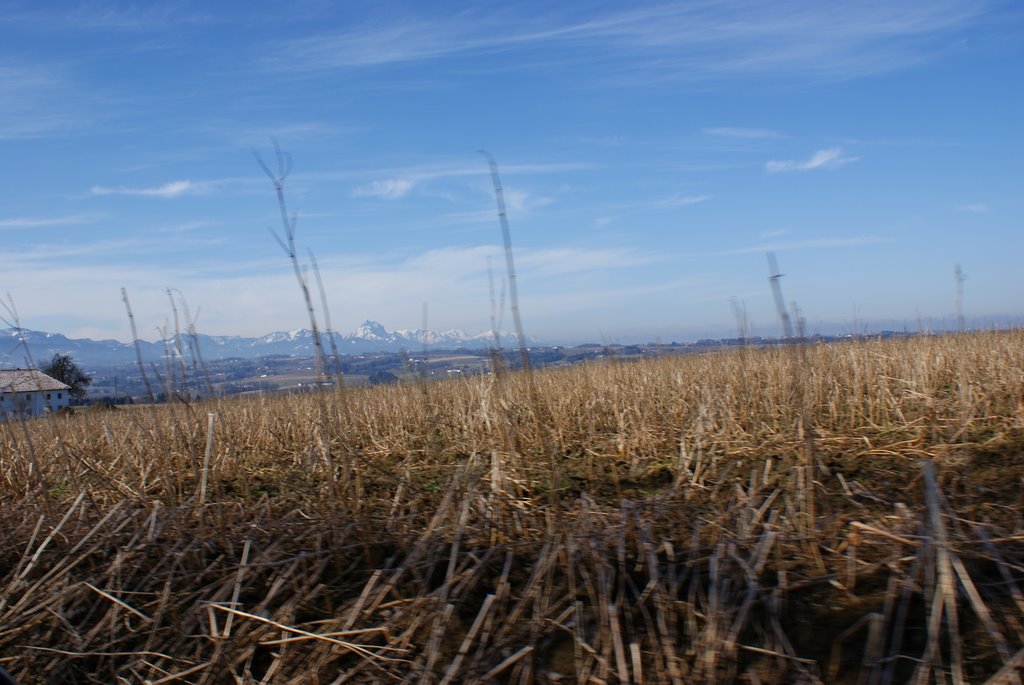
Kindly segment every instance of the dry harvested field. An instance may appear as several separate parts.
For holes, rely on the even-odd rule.
[[[828,345],[796,346],[620,363],[300,396],[234,399],[0,424],[0,663],[22,683],[567,683],[1021,683],[1024,658],[1024,331]]]

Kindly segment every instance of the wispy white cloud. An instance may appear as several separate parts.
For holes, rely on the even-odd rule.
[[[860,159],[859,157],[844,157],[841,148],[831,148],[817,151],[806,160],[770,160],[765,165],[766,172],[775,173],[837,168]]]
[[[236,145],[254,147],[258,149],[265,147],[270,140],[293,141],[317,140],[321,141],[341,135],[349,135],[359,132],[361,128],[331,122],[309,121],[284,122],[277,124],[249,125],[240,124],[236,121],[224,120],[204,121],[194,127],[196,131],[221,137]]]
[[[711,196],[707,195],[687,195],[678,193],[657,201],[655,206],[666,208],[684,207],[698,204],[709,200]]]
[[[202,307],[201,333],[259,335],[275,330],[300,327],[306,324],[292,273],[285,260],[243,260],[225,269],[221,259],[205,265],[188,260],[164,260],[153,264],[121,259],[133,246],[108,244],[61,251],[42,244],[32,251],[33,259],[14,253],[0,254],[0,271],[12,285],[12,293],[22,310],[34,317],[66,317],[67,310],[87,314],[91,326],[111,319],[113,327],[101,337],[127,338],[126,323],[109,312],[122,312],[119,287],[127,287],[143,338],[151,337],[167,318],[166,288],[175,286],[187,294],[191,303]],[[403,256],[391,254],[318,255],[320,272],[329,293],[360,293],[358,307],[346,303],[333,317],[338,330],[351,329],[370,316],[392,327],[415,325],[421,320],[421,302],[430,301],[431,328],[461,328],[474,333],[487,330],[487,257],[500,264],[502,252],[497,245],[473,245],[438,248]],[[518,249],[516,253],[524,303],[547,304],[557,290],[562,296],[572,293],[596,308],[602,305],[602,294],[591,294],[593,280],[621,270],[637,269],[660,260],[662,256],[624,248],[592,248],[572,246],[555,246],[543,249]],[[38,278],[38,273],[60,268],[62,279]]]
[[[132,7],[116,6],[106,3],[90,2],[67,14],[66,18],[69,26],[102,29],[127,30],[160,30],[172,25],[205,23],[211,20],[208,16],[194,12],[185,12],[180,7],[160,5],[144,5]]]
[[[170,253],[185,254],[196,248],[202,249],[224,242],[222,237],[209,238],[204,236],[184,238],[170,242],[154,242],[150,236],[141,233],[130,238],[59,242],[43,241],[13,246],[0,256],[0,273],[10,273],[19,268],[28,268],[39,271],[50,270],[60,270],[63,274],[68,272],[67,263],[71,260],[79,260],[85,269],[96,268],[101,271],[125,262],[153,264],[165,262]],[[231,271],[235,266],[218,260],[211,265],[212,270],[219,272]],[[194,274],[204,268],[197,260],[189,262]],[[69,272],[66,283],[74,282]]]
[[[618,147],[623,145],[627,141],[622,135],[613,135],[611,136],[586,136],[578,138],[577,141],[585,145],[590,145],[602,147]]]
[[[0,63],[0,82],[3,86],[0,90],[0,141],[35,137],[63,132],[83,125],[88,118],[80,106],[89,99],[85,96],[77,97],[78,90],[61,70],[43,65],[14,63]]]
[[[913,137],[905,138],[892,138],[888,139],[876,138],[872,139],[858,138],[846,138],[841,141],[845,144],[864,146],[909,147],[961,148],[971,147],[969,143],[952,140],[941,140]]]
[[[723,251],[716,254],[727,255],[756,253],[763,252],[776,252],[809,249],[817,249],[840,248],[889,242],[886,238],[870,235],[848,237],[808,239],[784,242],[778,242],[764,243],[752,246]]]
[[[212,19],[207,15],[170,5],[141,5],[132,7],[104,0],[94,0],[64,7],[56,6],[50,7],[40,3],[38,7],[30,7],[29,3],[20,11],[6,11],[3,19],[13,24],[36,30],[71,30],[80,31],[84,29],[130,31],[161,30],[173,25],[207,23]]]
[[[648,265],[659,260],[657,256],[630,249],[615,248],[591,249],[575,248],[553,248],[537,250],[520,250],[517,255],[517,262],[522,272],[548,276],[615,269],[625,269]]]
[[[685,173],[695,173],[699,174],[732,170],[737,168],[742,165],[731,163],[692,163],[690,164],[674,164],[667,167],[667,170]]]
[[[371,171],[317,172],[296,174],[296,179],[321,181],[330,180],[348,180],[369,176],[383,177],[353,188],[352,194],[357,197],[374,197],[391,200],[406,196],[409,192],[435,181],[457,178],[488,177],[487,164],[449,164],[411,166]],[[592,163],[522,163],[499,166],[502,177],[524,175],[568,172],[595,168]],[[552,202],[551,198],[528,196],[525,192],[505,187],[505,199],[510,209],[517,210],[533,209]],[[487,186],[489,192],[490,182]]]
[[[195,219],[176,223],[155,228],[154,231],[158,233],[168,233],[180,236],[196,231],[209,228],[216,225],[219,222],[201,219]]]
[[[787,235],[791,233],[791,229],[771,229],[760,232],[760,238],[765,239],[775,238],[780,236]]]
[[[353,192],[353,195],[359,197],[375,197],[390,200],[397,199],[403,197],[415,186],[415,182],[406,178],[395,178],[386,180],[374,181],[367,185],[356,187]]]
[[[551,204],[555,201],[552,197],[540,196],[532,194],[526,191],[513,188],[505,188],[503,192],[505,202],[508,209],[514,212],[529,212]]]
[[[206,191],[209,188],[207,184],[193,182],[189,180],[180,180],[166,183],[160,186],[148,188],[134,188],[122,186],[110,187],[95,185],[90,188],[90,194],[95,196],[116,195],[168,198],[174,198],[189,194],[194,194]]]
[[[956,207],[957,211],[982,214],[987,213],[991,210],[986,203],[978,203],[974,203],[963,205]]]
[[[20,217],[4,219],[0,219],[0,229],[9,229],[75,225],[94,223],[97,219],[94,215],[70,215],[58,217]]]
[[[784,137],[780,132],[771,129],[753,128],[729,127],[714,127],[712,128],[705,128],[701,131],[708,135],[719,137],[743,139],[755,140],[756,139],[776,139]]]
[[[288,41],[270,54],[270,63],[283,70],[306,70],[373,67],[501,51],[535,51],[540,44],[575,50],[571,63],[602,62],[624,72],[642,72],[653,78],[701,78],[734,74],[769,73],[812,74],[838,78],[892,71],[932,58],[947,35],[984,15],[990,3],[954,0],[938,3],[914,0],[898,3],[820,4],[791,0],[769,3],[738,1],[715,3],[676,3],[579,14],[568,8],[558,13],[527,15],[513,8],[500,12],[448,12],[443,16],[405,16],[399,21],[377,21],[345,30]],[[526,66],[539,60],[522,60]]]
[[[296,172],[290,177],[295,180],[319,182],[328,181],[356,182],[375,176],[375,180],[357,188],[372,190],[377,183],[382,188],[393,182],[404,183],[408,182],[416,186],[435,180],[463,177],[489,177],[486,163],[481,159],[480,163],[459,162],[386,168]],[[589,170],[598,168],[596,164],[581,162],[558,162],[554,163],[523,163],[499,164],[499,170],[502,177],[517,175],[542,174],[550,174]]]

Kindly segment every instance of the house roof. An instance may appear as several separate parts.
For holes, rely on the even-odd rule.
[[[37,370],[31,369],[0,369],[0,393],[25,392],[67,390],[69,386]]]

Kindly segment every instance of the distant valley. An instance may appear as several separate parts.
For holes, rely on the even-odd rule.
[[[87,399],[111,402],[146,401],[151,391],[156,400],[217,395],[303,392],[340,377],[347,387],[475,375],[492,371],[496,363],[515,369],[521,362],[514,337],[505,333],[500,336],[502,351],[496,361],[494,336],[490,333],[471,336],[460,331],[388,330],[378,322],[368,320],[350,334],[333,333],[333,350],[330,337],[322,333],[322,342],[327,359],[326,375],[317,377],[313,337],[308,329],[272,333],[258,338],[182,334],[179,338],[156,342],[139,341],[146,377],[139,370],[134,344],[111,340],[74,339],[61,334],[12,329],[0,330],[0,368],[23,367],[47,362],[55,354],[68,354],[94,378]],[[562,366],[603,359],[626,361],[667,354],[690,354],[743,345],[773,345],[785,342],[777,338],[705,339],[690,343],[628,345],[612,344],[587,344],[565,347],[528,340],[528,356],[533,367]],[[810,336],[807,341],[842,342],[861,336]],[[912,334],[889,331],[863,337],[905,337]]]

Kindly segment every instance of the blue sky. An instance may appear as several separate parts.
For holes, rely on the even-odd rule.
[[[418,327],[427,302],[430,328],[482,332],[489,323],[488,262],[503,277],[500,233],[484,148],[497,157],[505,187],[526,333],[549,341],[682,340],[735,334],[731,297],[745,304],[753,334],[778,334],[765,251],[777,252],[786,300],[798,302],[812,332],[952,323],[957,262],[965,271],[964,314],[975,325],[1024,314],[1023,237],[1024,6],[981,0],[858,2],[501,3],[269,2],[120,3],[100,1],[78,3],[0,2],[0,291],[11,295],[25,327],[77,336],[130,338],[120,290],[127,287],[143,338],[154,339],[171,316],[167,288],[183,293],[203,333],[256,335],[308,325],[291,266],[269,232],[281,227],[273,188],[254,162],[253,147],[272,158],[272,137],[294,158],[286,189],[301,254],[315,253],[329,298],[333,326],[344,332],[373,317],[390,329]]]

